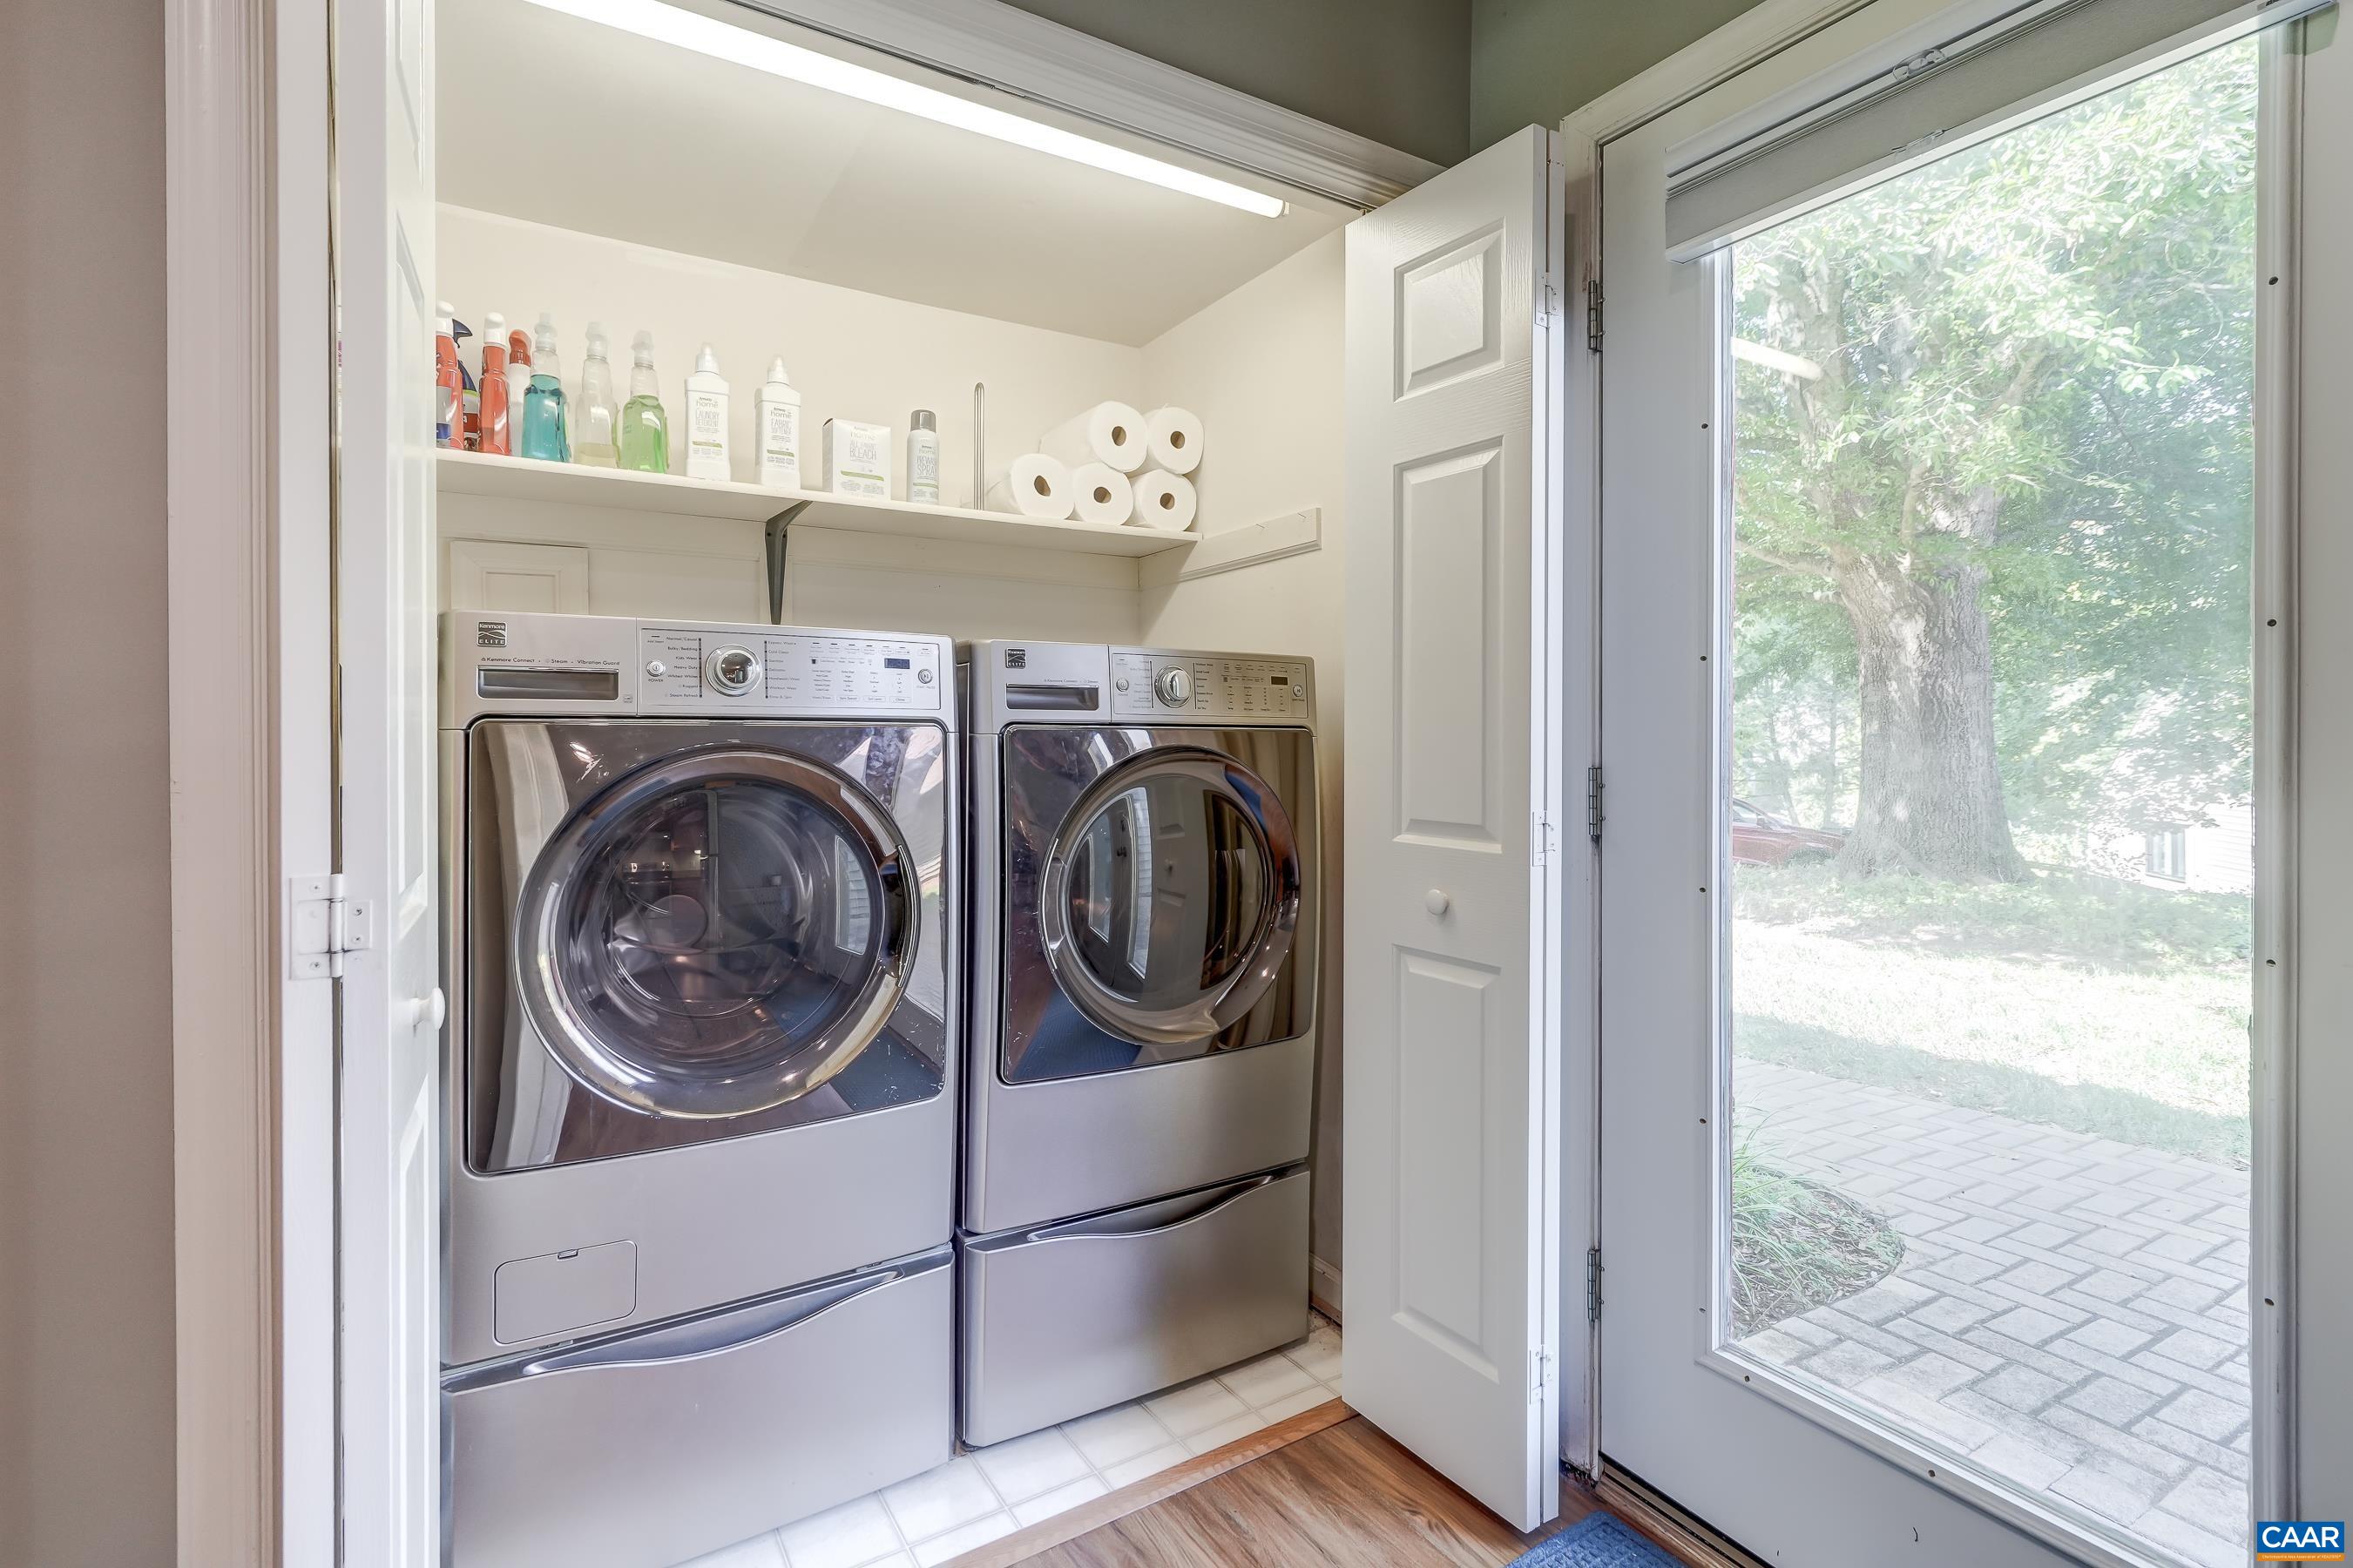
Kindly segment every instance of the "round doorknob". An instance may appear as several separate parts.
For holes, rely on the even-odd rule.
[[[1425,893],[1425,907],[1432,917],[1444,917],[1451,908],[1451,897],[1441,889],[1432,889]]]
[[[410,999],[409,1005],[411,1029],[421,1026],[438,1031],[446,1020],[447,1013],[446,998],[441,989],[436,986],[427,996]]]

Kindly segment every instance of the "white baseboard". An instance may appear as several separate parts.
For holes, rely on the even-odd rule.
[[[1336,1323],[1341,1321],[1340,1308],[1343,1300],[1341,1269],[1318,1257],[1311,1255],[1311,1305]]]

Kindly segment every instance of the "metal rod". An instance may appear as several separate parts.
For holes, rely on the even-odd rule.
[[[973,465],[973,485],[969,505],[976,510],[985,508],[987,485],[986,441],[986,384],[977,382],[975,385],[972,437]]]

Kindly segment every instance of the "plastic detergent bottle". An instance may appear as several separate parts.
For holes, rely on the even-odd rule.
[[[724,481],[732,479],[729,442],[728,384],[720,374],[714,349],[706,342],[700,349],[695,373],[686,379],[686,473],[691,478]]]
[[[531,336],[526,331],[517,327],[509,330],[507,340],[507,405],[509,416],[509,455],[520,450],[521,429],[531,372]]]
[[[633,362],[628,399],[621,412],[620,467],[637,471],[663,474],[670,472],[670,440],[666,412],[659,396],[650,331],[639,331],[633,339]]]
[[[437,379],[436,419],[436,443],[441,447],[456,447],[461,439],[463,376],[456,344],[453,308],[444,300],[438,305],[436,352]]]
[[[574,460],[585,466],[616,467],[618,463],[617,431],[619,410],[607,349],[607,342],[601,323],[589,323],[586,353],[577,402],[572,411]]]
[[[562,384],[555,329],[550,313],[543,311],[534,330],[531,378],[525,395],[520,456],[558,462],[570,461],[566,399]]]
[[[512,455],[507,370],[509,350],[507,330],[503,316],[498,312],[487,313],[481,344],[481,366],[479,380],[480,413],[480,451],[494,455]]]

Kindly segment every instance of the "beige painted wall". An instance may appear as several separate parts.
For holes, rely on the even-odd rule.
[[[12,665],[0,688],[0,858],[10,885],[0,903],[0,1562],[49,1568],[123,1568],[171,1563],[174,1539],[174,1309],[164,556],[163,5],[160,0],[13,0],[0,6],[0,340],[7,343],[8,433],[0,458],[0,615]]]

